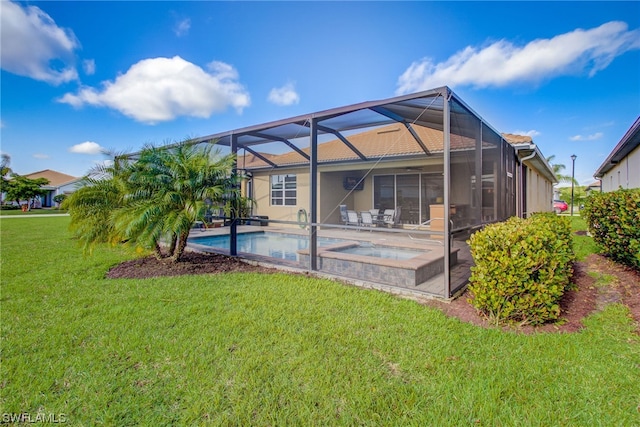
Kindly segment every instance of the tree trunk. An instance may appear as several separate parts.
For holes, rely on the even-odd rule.
[[[169,256],[173,256],[176,249],[177,242],[178,236],[176,233],[172,233],[171,236],[171,240],[169,250]]]
[[[154,255],[156,259],[161,260],[163,257],[162,253],[161,248],[158,242],[156,242],[154,248]]]
[[[188,232],[186,233],[181,233],[178,240],[177,244],[176,249],[172,257],[172,262],[178,262],[180,258],[184,252],[185,249],[187,244]]]

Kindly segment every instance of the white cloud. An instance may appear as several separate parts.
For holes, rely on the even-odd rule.
[[[105,150],[98,143],[91,141],[87,141],[71,146],[68,151],[72,153],[87,154],[93,155],[96,154],[100,154]]]
[[[112,108],[138,121],[150,124],[172,120],[179,116],[187,116],[207,118],[214,112],[222,112],[229,106],[234,107],[239,113],[250,104],[249,94],[238,81],[238,73],[231,65],[214,61],[207,65],[210,73],[176,55],[172,58],[154,58],[142,60],[135,64],[124,74],[117,76],[115,80],[103,82],[101,90],[89,87],[81,88],[77,94],[67,93],[57,101],[77,107],[88,105]]]
[[[518,135],[522,135],[531,137],[532,138],[541,135],[541,134],[539,131],[535,130],[531,129],[533,130],[526,131],[518,130],[513,132],[513,134]]]
[[[173,30],[176,35],[176,36],[181,37],[187,34],[190,29],[191,25],[191,21],[188,17],[177,22],[174,27]]]
[[[579,74],[587,71],[590,77],[605,68],[618,56],[627,51],[640,48],[640,29],[629,31],[626,23],[613,21],[588,30],[579,29],[547,39],[537,39],[524,46],[517,46],[506,40],[500,40],[482,48],[468,46],[443,62],[435,63],[429,58],[424,58],[411,64],[398,80],[396,94],[402,94],[425,90],[445,85],[449,86],[466,85],[478,87],[499,87],[518,82],[536,82],[559,75]]]
[[[588,135],[576,135],[569,138],[572,141],[590,141],[597,140],[603,137],[605,135],[601,132],[596,132],[596,133]]]
[[[279,88],[272,88],[268,96],[268,101],[274,104],[281,106],[286,106],[294,104],[298,104],[300,100],[300,96],[295,90],[295,85],[292,83],[288,83],[283,86]]]
[[[50,157],[49,155],[41,153],[36,153],[31,156],[37,159],[49,159]]]
[[[58,27],[51,17],[36,6],[28,6],[22,7],[16,3],[5,1],[0,1],[0,37],[1,41],[0,58],[2,69],[15,74],[46,82],[55,85],[75,80],[78,76],[75,66],[74,50],[79,47],[79,43],[71,30]],[[61,66],[53,66],[54,63]]]
[[[95,74],[95,61],[94,59],[90,59],[88,60],[84,60],[82,64],[83,66],[84,73],[87,75],[91,75]]]

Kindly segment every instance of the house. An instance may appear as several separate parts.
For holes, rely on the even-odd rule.
[[[382,210],[401,208],[397,225],[411,227],[431,220],[430,205],[443,203],[444,189],[442,179],[443,167],[441,159],[443,135],[442,131],[414,124],[411,131],[401,124],[391,124],[356,134],[348,138],[349,146],[338,138],[318,144],[319,186],[318,216],[321,223],[341,223],[340,213],[336,206],[343,205],[358,212],[373,209]],[[509,193],[505,194],[499,189],[492,168],[483,173],[481,195],[475,195],[483,200],[480,223],[487,223],[505,219],[512,215],[527,216],[531,213],[552,211],[553,184],[557,182],[552,170],[529,136],[502,134],[510,151],[513,147],[512,171],[507,171],[503,184]],[[303,148],[300,153],[293,150],[277,155],[265,153],[247,154],[239,159],[239,167],[251,175],[245,194],[257,201],[253,214],[284,221],[296,221],[299,209],[304,208],[309,196],[308,161],[303,153],[309,155],[309,148]],[[451,172],[453,192],[450,201],[456,208],[454,227],[468,227],[472,221],[474,199],[470,192],[475,178],[467,153],[475,148],[475,141],[454,136],[451,145],[452,160]],[[363,162],[357,153],[378,160],[373,168],[370,162]],[[428,160],[413,134],[423,142],[431,156]],[[519,179],[521,187],[529,191],[515,191],[513,179]]]
[[[603,192],[607,192],[614,191],[619,189],[640,188],[640,146],[640,116],[639,116],[615,147],[595,173],[593,176],[601,181],[601,188]]]
[[[268,219],[269,228],[290,229],[307,237],[296,264],[311,271],[326,272],[380,283],[384,286],[406,287],[447,298],[463,289],[469,278],[471,259],[466,241],[470,234],[484,225],[535,212],[552,210],[553,185],[557,180],[541,152],[529,137],[503,135],[494,129],[446,86],[423,92],[346,106],[206,136],[192,140],[196,144],[216,144],[237,155],[236,173],[243,177],[242,192],[256,201],[252,214]],[[421,254],[409,260],[384,259],[358,250],[354,254],[348,246],[360,246],[367,238],[393,252],[398,245],[417,247]],[[238,221],[232,221],[229,231],[229,254],[237,255]],[[320,246],[318,236],[331,234],[345,239],[350,232],[350,241]],[[375,233],[353,235],[366,226],[372,231],[368,213],[374,217]],[[341,210],[360,216],[352,220],[342,217]]]
[[[602,192],[601,188],[602,184],[600,180],[599,179],[591,183],[586,186],[585,192],[587,196],[595,192]]]
[[[29,179],[46,178],[50,183],[42,187],[46,191],[45,195],[40,197],[39,207],[52,207],[56,205],[53,199],[56,195],[63,194],[69,194],[74,192],[81,178],[76,177],[52,170],[48,169],[24,175]]]

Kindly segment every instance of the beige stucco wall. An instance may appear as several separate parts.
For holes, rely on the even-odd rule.
[[[358,211],[368,210],[373,207],[373,176],[378,175],[416,173],[442,173],[443,168],[438,159],[427,165],[423,159],[398,162],[386,162],[379,164],[376,170],[369,171],[371,165],[366,163],[356,165],[334,165],[322,168],[318,180],[318,223],[340,224],[339,204],[344,204],[350,209]],[[304,209],[309,212],[309,201],[310,193],[308,167],[253,172],[254,188],[254,196],[257,204],[253,211],[257,215],[265,215],[274,220],[297,221],[298,209]],[[552,212],[553,184],[529,165],[527,165],[527,215],[536,212]],[[297,174],[297,204],[293,206],[270,206],[270,174]],[[468,165],[460,164],[452,164],[452,183],[451,204],[466,204],[471,200],[471,186]],[[350,192],[344,189],[343,180],[345,176],[365,176],[363,190]],[[408,167],[420,167],[420,171],[407,171]]]
[[[318,181],[318,223],[340,224],[340,218],[339,205],[344,204],[349,209],[359,211],[373,209],[373,176],[378,175],[416,173],[407,171],[407,167],[420,167],[422,173],[442,173],[442,166],[437,159],[431,160],[431,164],[426,164],[424,159],[382,162],[376,170],[370,171],[371,163],[336,165],[321,168]],[[282,168],[266,171],[253,171],[253,192],[256,203],[253,211],[255,215],[265,215],[274,220],[291,221],[297,221],[298,209],[304,209],[309,212],[309,200],[310,196],[308,167],[286,169]],[[295,206],[270,206],[270,176],[276,174],[297,174],[297,197]],[[344,189],[343,182],[345,176],[361,177],[366,175],[363,190],[357,190],[349,191]]]
[[[532,213],[541,212],[551,212],[553,209],[553,184],[529,165],[525,161],[527,177],[526,209],[525,216],[529,217]]]
[[[317,193],[322,195],[318,202],[318,222],[323,223],[331,223],[335,224],[340,223],[340,217],[339,204],[345,204],[350,210],[354,204],[354,200],[356,193],[362,192],[350,192],[343,188],[343,179],[346,172],[333,172],[329,173],[320,173],[319,186],[321,190]]]
[[[623,160],[607,173],[602,176],[602,191],[605,192],[616,191],[621,187],[625,189],[634,188],[640,188],[640,146],[627,155]]]
[[[253,172],[253,196],[256,202],[253,211],[255,215],[264,215],[269,217],[269,219],[287,221],[296,221],[298,210],[303,209],[309,212],[309,178],[308,169],[302,168],[272,171],[257,171]],[[270,202],[270,176],[279,174],[296,174],[297,186],[296,206],[272,206]]]

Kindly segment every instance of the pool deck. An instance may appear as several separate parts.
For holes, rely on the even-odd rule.
[[[375,264],[385,267],[415,270],[429,264],[441,270],[429,273],[430,277],[417,283],[399,285],[388,283],[380,283],[373,278],[365,280],[325,271],[313,271],[315,275],[341,280],[357,286],[382,290],[393,293],[412,296],[444,298],[445,292],[443,266],[443,254],[444,246],[441,240],[427,238],[423,235],[417,236],[406,233],[390,233],[385,230],[367,229],[361,230],[334,228],[318,230],[318,237],[334,238],[351,241],[318,248],[319,268],[324,260],[328,269],[332,262],[351,261],[372,265],[371,257],[343,253],[335,251],[341,247],[352,245],[356,242],[369,242],[378,246],[405,248],[425,251],[411,260],[399,260],[376,258]],[[456,261],[450,270],[452,289],[464,289],[472,263],[470,252],[466,244],[453,240],[452,261]],[[242,258],[263,265],[298,272],[308,272],[308,249],[300,251],[302,257],[306,256],[307,263],[290,261],[252,254],[242,253]],[[302,236],[309,236],[309,231],[305,229],[270,225],[266,226],[240,225],[237,229],[238,233],[261,232],[287,233]],[[229,235],[229,227],[218,227],[220,228],[198,229],[192,230],[190,237]],[[221,252],[228,254],[227,250],[211,249],[199,245],[189,244],[193,250]]]

